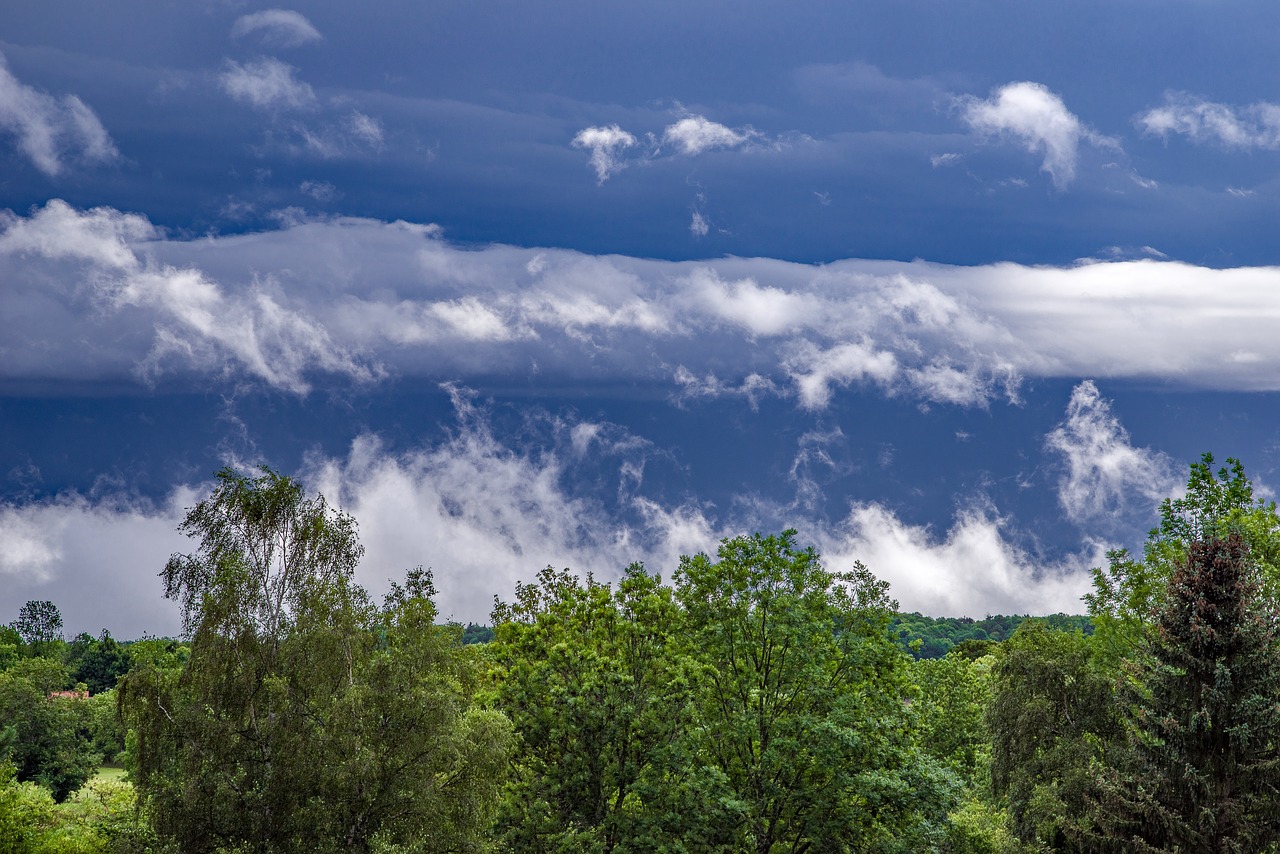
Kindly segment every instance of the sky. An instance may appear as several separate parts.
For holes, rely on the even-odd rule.
[[[683,555],[714,550],[722,537],[795,528],[834,571],[864,562],[906,610],[935,615],[1083,612],[1091,571],[1112,547],[1139,548],[1163,498],[1178,494],[1200,454],[1240,458],[1261,496],[1280,484],[1280,241],[1280,89],[1272,46],[1280,14],[1276,3],[1151,0],[1034,4],[1023,2],[581,2],[577,0],[258,4],[232,0],[0,3],[0,623],[33,598],[58,604],[69,634],[176,635],[181,619],[157,577],[169,556],[198,547],[176,530],[186,510],[209,495],[218,468],[272,466],[355,517],[366,552],[356,578],[377,596],[416,565],[433,570],[442,617],[485,623],[493,604],[549,564],[611,580],[635,560],[669,580]]]

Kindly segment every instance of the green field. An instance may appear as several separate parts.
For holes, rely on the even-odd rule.
[[[108,765],[102,765],[99,769],[94,779],[116,781],[126,781],[127,771],[123,768],[118,766]]]

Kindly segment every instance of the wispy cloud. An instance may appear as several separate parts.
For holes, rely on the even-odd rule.
[[[699,210],[694,210],[692,213],[689,230],[692,235],[699,238],[705,237],[709,232],[709,226],[706,220]]]
[[[269,9],[244,15],[237,19],[231,28],[231,37],[238,38],[254,35],[264,44],[279,47],[294,47],[322,40],[322,35],[305,16],[296,11],[280,9]]]
[[[232,98],[258,109],[300,109],[313,106],[317,100],[311,86],[295,78],[296,68],[275,58],[266,57],[241,64],[228,59],[218,79],[223,91]]]
[[[346,119],[346,124],[352,136],[370,146],[376,148],[382,147],[384,140],[384,131],[380,121],[356,110],[352,110]]]
[[[75,95],[68,95],[58,98],[21,83],[8,69],[4,56],[0,53],[0,131],[15,138],[18,147],[37,169],[51,177],[60,175],[69,159],[93,162],[108,162],[119,156],[116,147],[96,114]]]
[[[374,434],[362,434],[340,455],[311,454],[298,474],[308,490],[318,491],[359,521],[361,541],[367,549],[356,579],[378,595],[409,566],[426,565],[434,570],[442,613],[462,620],[485,620],[495,594],[506,598],[545,565],[563,566],[610,581],[634,560],[669,578],[681,555],[714,550],[720,538],[795,524],[797,508],[809,497],[806,470],[835,465],[824,450],[840,436],[811,433],[800,438],[801,461],[793,472],[797,503],[779,506],[749,494],[722,514],[695,502],[669,503],[646,494],[644,464],[654,451],[646,440],[610,423],[526,411],[525,446],[497,435],[489,414],[465,388],[449,385],[457,417],[447,438],[410,449],[392,450]],[[152,505],[116,495],[69,495],[23,506],[0,504],[0,579],[11,599],[55,598],[72,630],[97,630],[104,613],[112,614],[111,630],[120,637],[177,631],[176,608],[162,600],[157,574],[170,554],[192,548],[175,530],[184,510],[208,493],[206,484],[177,485],[163,502]],[[906,523],[890,509],[875,503],[856,503],[836,522],[800,520],[802,541],[816,545],[828,567],[847,570],[858,559],[886,581],[904,608],[937,614],[1042,613],[1077,610],[1092,553],[1047,566],[1012,543],[1004,521],[990,508],[974,507],[958,513],[945,533]]]
[[[995,91],[985,100],[970,96],[959,99],[963,120],[977,133],[1010,138],[1020,143],[1030,152],[1043,155],[1042,171],[1048,173],[1057,189],[1065,189],[1075,178],[1081,141],[1086,141],[1096,145],[1115,147],[1115,141],[1101,136],[1084,125],[1077,116],[1069,111],[1061,98],[1042,84],[1024,81],[1007,84]]]
[[[596,172],[598,184],[602,184],[623,166],[618,157],[620,152],[635,145],[637,141],[635,137],[615,124],[610,126],[589,127],[579,132],[572,141],[573,147],[586,149],[591,152],[590,164]]]
[[[1046,448],[1062,456],[1066,469],[1059,482],[1058,499],[1068,518],[1078,525],[1114,527],[1127,521],[1129,513],[1136,510],[1145,518],[1159,501],[1173,493],[1180,483],[1172,461],[1163,453],[1149,449],[1132,447],[1128,433],[1092,381],[1083,381],[1075,387],[1067,407],[1065,420],[1045,437]]]
[[[1261,102],[1241,107],[1215,102],[1185,92],[1170,92],[1165,94],[1165,104],[1137,115],[1136,122],[1146,133],[1166,138],[1170,135],[1182,135],[1196,143],[1216,143],[1229,148],[1250,149],[1254,148],[1273,149],[1280,148],[1280,104]]]

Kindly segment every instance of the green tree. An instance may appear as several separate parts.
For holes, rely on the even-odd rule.
[[[698,747],[725,779],[743,814],[735,849],[761,852],[818,850],[829,851],[917,850],[932,845],[954,800],[954,780],[918,749],[910,708],[913,692],[906,657],[889,638],[888,623],[896,605],[887,596],[887,586],[859,564],[849,573],[827,572],[813,549],[797,549],[792,530],[777,536],[754,535],[722,541],[716,562],[704,554],[683,558],[676,578],[678,599],[685,609],[687,639],[703,668],[699,688]]]
[[[121,854],[154,850],[154,836],[137,814],[132,787],[128,783],[99,780],[91,781],[62,803],[56,803],[47,789],[33,783],[16,781],[13,765],[0,762],[0,853],[5,854]]]
[[[1123,549],[1108,552],[1108,567],[1094,569],[1093,590],[1085,598],[1105,655],[1115,664],[1137,649],[1152,617],[1161,606],[1170,578],[1185,560],[1193,540],[1225,535],[1228,530],[1238,531],[1250,547],[1253,562],[1258,568],[1261,594],[1271,602],[1280,601],[1280,519],[1275,503],[1255,498],[1253,487],[1240,461],[1231,457],[1214,474],[1214,455],[1205,452],[1199,462],[1191,464],[1186,493],[1180,498],[1167,498],[1159,504],[1160,524],[1149,533],[1140,558]]]
[[[0,672],[7,670],[21,657],[21,649],[23,645],[20,634],[11,625],[0,626]]]
[[[942,659],[915,661],[912,674],[920,688],[919,721],[921,743],[930,755],[949,766],[968,784],[976,784],[979,771],[985,773],[990,761],[990,741],[984,717],[991,694],[991,675],[992,655],[972,659],[957,650]]]
[[[59,610],[51,600],[33,600],[27,602],[20,608],[18,616],[12,625],[22,639],[35,655],[43,655],[53,650],[62,639],[63,620]]]
[[[81,633],[68,644],[65,651],[64,660],[70,670],[74,682],[84,682],[93,695],[113,689],[119,677],[123,676],[129,669],[128,649],[117,642],[104,628],[97,639],[87,633]]]
[[[102,759],[93,749],[89,707],[83,700],[49,696],[67,686],[67,671],[61,663],[45,658],[29,658],[21,661],[0,676],[0,730],[7,731],[8,736],[0,735],[0,762],[9,757],[16,767],[16,780],[36,782],[46,787],[57,801],[63,800],[93,775]],[[3,754],[7,743],[8,757]]]
[[[1027,620],[1001,646],[993,668],[992,696],[986,716],[991,738],[991,777],[995,795],[1006,798],[1014,832],[1021,841],[1060,850],[1076,850],[1080,829],[1088,823],[1091,786],[1090,766],[1103,758],[1106,748],[1120,733],[1114,704],[1112,672],[1100,662],[1091,639],[1078,632],[1057,631],[1036,620]]]
[[[1250,560],[1248,543],[1235,531],[1224,538],[1196,539],[1170,581],[1155,626],[1131,671],[1125,706],[1128,739],[1117,771],[1104,772],[1098,815],[1105,843],[1116,851],[1259,852],[1280,841],[1280,707],[1274,694],[1280,681],[1280,646],[1273,615],[1260,598],[1258,572]]]
[[[671,590],[637,564],[628,568],[615,589],[588,576],[584,582],[567,571],[544,570],[533,585],[518,584],[514,603],[497,603],[493,615],[496,637],[489,650],[499,668],[494,701],[511,719],[520,737],[514,772],[498,823],[509,851],[653,851],[713,844],[716,824],[725,827],[732,817],[701,796],[706,775],[691,769],[677,742],[692,724],[691,668],[679,642],[682,617]]]
[[[308,498],[292,479],[266,469],[253,479],[223,469],[213,495],[189,511],[180,529],[201,542],[195,555],[174,555],[162,572],[167,596],[181,601],[191,652],[179,671],[165,666],[168,653],[135,657],[138,666],[120,683],[121,707],[135,733],[132,750],[136,783],[159,837],[185,851],[371,851],[378,845],[407,846],[420,851],[468,851],[482,847],[511,735],[503,716],[473,708],[477,666],[454,630],[436,626],[430,574],[414,570],[379,609],[352,579],[361,552],[352,518],[330,509],[322,497]]]

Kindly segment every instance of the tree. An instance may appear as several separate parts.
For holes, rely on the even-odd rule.
[[[1091,769],[1120,731],[1114,707],[1111,671],[1100,662],[1093,642],[1079,632],[1057,631],[1038,620],[1027,620],[1001,646],[993,668],[992,697],[985,716],[991,739],[991,778],[995,795],[1007,798],[1014,832],[1023,842],[1052,848],[1074,850],[1080,827],[1088,822]]]
[[[474,709],[477,664],[453,630],[436,626],[430,574],[414,570],[379,609],[352,578],[361,553],[353,518],[330,509],[322,497],[308,498],[296,482],[268,469],[252,478],[224,469],[212,496],[189,511],[180,529],[200,542],[195,555],[174,555],[161,573],[167,596],[181,602],[191,653],[179,671],[164,666],[170,654],[135,655],[136,667],[119,686],[121,707],[136,735],[132,748],[138,789],[160,839],[185,851],[370,851],[377,845],[410,845],[421,851],[464,851],[479,848],[488,824],[511,735],[503,716]]]
[[[1261,592],[1269,601],[1280,601],[1280,516],[1275,503],[1255,498],[1252,484],[1239,460],[1228,457],[1226,465],[1213,472],[1214,456],[1205,452],[1200,461],[1191,465],[1185,496],[1163,500],[1159,506],[1160,524],[1149,532],[1141,557],[1134,557],[1125,548],[1108,552],[1108,567],[1094,569],[1093,591],[1085,597],[1103,652],[1114,665],[1137,648],[1153,614],[1160,608],[1171,577],[1186,558],[1192,542],[1237,531],[1249,545],[1253,563],[1258,569]]]
[[[932,844],[954,800],[954,779],[921,751],[914,739],[908,659],[888,635],[889,618],[897,606],[887,596],[887,586],[859,564],[849,573],[827,572],[813,549],[797,549],[792,530],[777,536],[754,535],[722,541],[715,561],[705,554],[682,558],[676,578],[677,596],[685,612],[688,642],[702,668],[699,689],[698,749],[724,778],[743,815],[734,850],[775,851],[871,851],[891,847],[914,851]]]
[[[198,630],[227,636],[250,635],[266,642],[270,650],[288,631],[291,619],[310,596],[328,591],[349,589],[363,549],[358,542],[355,519],[329,508],[323,496],[307,498],[298,482],[264,467],[256,479],[241,475],[226,467],[218,472],[214,495],[189,510],[178,531],[201,541],[196,555],[173,555],[162,572],[166,597],[181,602],[184,631],[189,635]]]
[[[1155,626],[1132,669],[1124,706],[1128,737],[1116,771],[1104,772],[1097,813],[1102,841],[1115,851],[1259,852],[1280,841],[1280,707],[1274,693],[1280,681],[1280,642],[1272,615],[1259,596],[1258,570],[1250,561],[1248,543],[1238,531],[1227,536],[1193,540],[1187,556],[1170,579]]]
[[[32,601],[26,603],[22,606],[13,626],[19,634],[23,642],[33,649],[38,654],[42,654],[48,646],[62,639],[63,621],[59,610],[53,602],[46,600]]]
[[[58,662],[44,658],[29,658],[21,661],[9,670],[0,674],[0,762],[11,757],[16,770],[16,780],[40,783],[60,802],[92,776],[101,762],[101,756],[94,751],[91,734],[90,710],[84,700],[49,696],[67,686],[67,670]]]
[[[990,741],[984,717],[991,695],[991,655],[970,658],[959,644],[951,654],[939,659],[926,659],[914,662],[912,670],[921,692],[918,726],[921,733],[921,743],[929,754],[950,767],[968,784],[974,783],[980,767],[984,772],[989,761]],[[964,644],[979,643],[965,640]]]
[[[685,850],[711,844],[733,817],[700,795],[707,780],[700,769],[691,769],[677,743],[692,724],[692,669],[680,642],[682,619],[671,589],[637,564],[628,568],[615,591],[610,585],[546,568],[533,585],[518,584],[514,603],[497,602],[492,616],[496,635],[489,652],[500,668],[494,692],[496,705],[510,717],[520,737],[513,776],[498,820],[503,842],[509,850],[646,851],[675,845]]]
[[[81,633],[67,645],[64,659],[71,672],[73,681],[85,683],[91,694],[98,694],[114,688],[119,678],[129,671],[129,656],[127,647],[120,645],[104,627],[97,639],[87,633]]]

